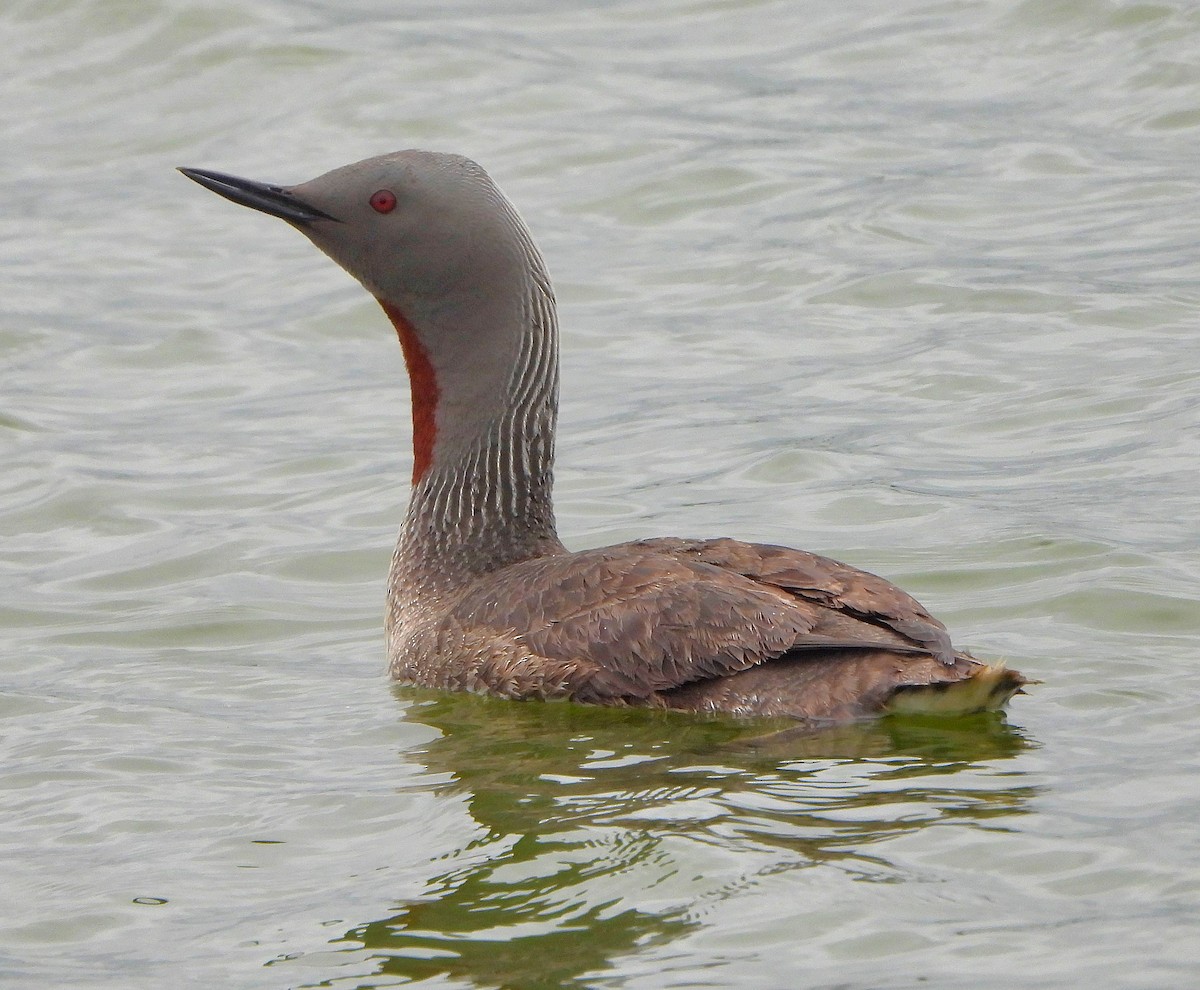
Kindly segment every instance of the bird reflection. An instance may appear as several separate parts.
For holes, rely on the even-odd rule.
[[[397,688],[409,718],[437,729],[441,736],[408,757],[425,764],[442,793],[466,796],[470,813],[486,833],[436,863],[425,893],[385,917],[350,928],[332,948],[357,955],[358,986],[448,978],[482,987],[566,987],[592,985],[622,960],[702,928],[705,903],[741,895],[763,877],[788,869],[833,868],[861,880],[903,880],[903,872],[888,862],[882,840],[948,821],[979,829],[1006,828],[1013,816],[1023,814],[1036,788],[1007,762],[1033,744],[996,714],[926,721],[896,718],[816,732],[757,722],[562,704],[526,704]]]

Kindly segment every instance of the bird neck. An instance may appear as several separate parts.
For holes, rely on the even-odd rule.
[[[525,559],[564,551],[556,532],[552,498],[552,481],[558,390],[557,329],[553,296],[545,278],[531,278],[527,298],[511,309],[510,327],[440,329],[438,340],[457,337],[477,341],[469,359],[436,361],[426,338],[395,305],[380,300],[400,339],[410,379],[413,423],[413,480],[409,505],[392,564],[389,596],[395,606],[441,595],[473,578]],[[492,360],[481,361],[479,341],[498,342]]]

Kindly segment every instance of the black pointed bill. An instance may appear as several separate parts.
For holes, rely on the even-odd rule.
[[[285,187],[255,181],[209,170],[180,167],[178,171],[206,188],[231,201],[285,220],[290,223],[304,225],[317,220],[336,220],[338,219],[313,206],[302,201]]]

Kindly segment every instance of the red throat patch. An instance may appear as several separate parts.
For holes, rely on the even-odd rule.
[[[436,413],[439,391],[434,368],[412,325],[399,309],[386,301],[379,299],[380,304],[395,328],[401,344],[410,380],[413,426],[413,485],[417,484],[431,465],[436,437]]]

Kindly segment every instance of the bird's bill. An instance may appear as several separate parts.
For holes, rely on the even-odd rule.
[[[206,188],[233,202],[285,220],[294,224],[305,225],[317,220],[336,220],[336,218],[296,197],[287,187],[260,182],[209,170],[181,167],[178,171]]]

